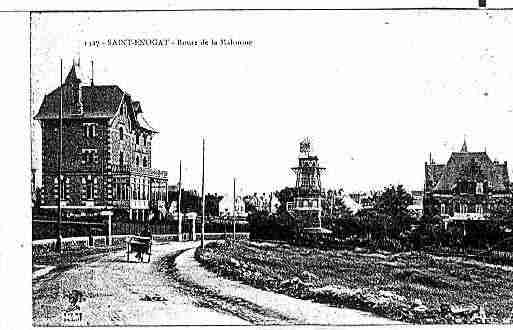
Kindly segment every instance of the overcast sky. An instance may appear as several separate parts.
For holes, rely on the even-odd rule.
[[[83,73],[90,78],[90,59],[95,61],[95,84],[116,84],[140,101],[146,117],[160,132],[153,141],[153,166],[168,171],[170,185],[178,181],[178,160],[184,160],[184,185],[198,189],[201,178],[201,137],[206,136],[207,153],[206,160],[207,191],[226,193],[232,191],[234,175],[243,193],[264,192],[294,185],[295,180],[289,168],[297,164],[298,143],[305,136],[312,137],[315,150],[327,171],[323,181],[325,187],[342,187],[347,191],[377,189],[385,185],[401,183],[412,189],[422,189],[425,163],[431,151],[436,161],[446,162],[451,152],[459,149],[466,134],[470,151],[487,150],[492,159],[512,161],[513,81],[512,12],[459,11],[326,11],[262,12],[75,13],[32,14],[32,113],[36,114],[44,96],[59,85],[59,59],[63,57],[66,74],[75,58],[80,57]],[[84,47],[84,41],[114,38],[148,38],[191,39],[229,38],[255,40],[251,48],[107,47]],[[40,170],[40,124],[34,123],[33,164]]]

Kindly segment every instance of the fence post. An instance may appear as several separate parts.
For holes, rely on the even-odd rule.
[[[106,222],[107,228],[107,234],[106,245],[111,246],[112,244],[112,218],[113,212],[111,211],[109,211],[105,210],[107,211],[101,211],[100,214],[102,216],[107,216],[107,224]]]
[[[92,230],[92,225],[88,225],[88,227],[87,227],[89,231],[88,233],[89,239],[89,246],[92,247],[94,246],[94,244]]]
[[[111,246],[112,244],[112,214],[109,214],[108,217],[108,238],[107,242],[108,246]]]

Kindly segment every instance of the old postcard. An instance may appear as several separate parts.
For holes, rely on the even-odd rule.
[[[27,11],[29,80],[31,200],[32,326],[208,326],[285,325],[368,326],[488,324],[512,324],[513,320],[513,184],[511,180],[513,100],[513,48],[509,39],[513,31],[513,9],[490,7],[490,2],[475,0],[462,7],[326,9],[228,9]]]

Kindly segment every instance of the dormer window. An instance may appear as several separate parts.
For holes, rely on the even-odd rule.
[[[120,114],[121,116],[125,116],[126,113],[127,115],[127,106],[125,102],[123,102],[120,110]]]
[[[120,140],[123,140],[124,138],[124,134],[123,127],[119,127],[119,136]]]

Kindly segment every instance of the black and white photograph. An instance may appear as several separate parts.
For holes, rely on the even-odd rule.
[[[17,262],[31,264],[30,305],[32,327],[179,326],[360,326],[399,327],[407,325],[511,325],[513,321],[513,135],[513,10],[490,1],[478,0],[423,7],[343,8],[303,8],[140,10],[41,10],[27,12],[27,81],[25,125],[28,157],[26,186],[30,181],[30,205],[26,207],[29,242],[24,249],[31,258]],[[3,222],[2,237],[17,233]]]

